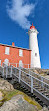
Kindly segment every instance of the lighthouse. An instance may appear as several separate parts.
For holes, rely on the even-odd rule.
[[[28,32],[29,36],[29,49],[31,49],[31,69],[32,67],[37,68],[41,68],[40,58],[39,51],[38,43],[37,36],[38,32],[36,28],[35,29],[35,25],[34,27],[32,23],[32,27],[31,25],[30,28]]]

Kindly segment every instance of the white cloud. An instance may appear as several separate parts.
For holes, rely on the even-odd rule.
[[[28,18],[32,12],[32,15],[35,9],[36,4],[31,3],[33,4],[24,3],[24,0],[12,0],[11,4],[11,8],[10,5],[7,5],[7,11],[10,18],[17,23],[23,28],[25,29],[29,29],[30,25],[30,20],[29,22]]]

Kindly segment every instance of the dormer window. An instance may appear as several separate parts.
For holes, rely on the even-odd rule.
[[[23,56],[23,50],[21,49],[19,49],[19,56]]]
[[[9,55],[9,49],[11,48],[7,47],[5,49],[5,54]]]

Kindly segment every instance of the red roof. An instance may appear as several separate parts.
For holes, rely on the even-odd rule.
[[[33,28],[35,29],[35,26],[33,26],[33,23],[31,27],[30,25],[30,29],[34,29]]]

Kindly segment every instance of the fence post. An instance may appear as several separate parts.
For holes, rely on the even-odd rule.
[[[21,76],[21,67],[19,70],[19,82],[20,84]]]
[[[28,70],[29,68],[29,63],[28,65]]]
[[[33,77],[31,75],[31,93],[33,93]]]
[[[30,71],[30,67],[29,70],[29,74],[31,74]]]
[[[16,62],[16,66],[17,68],[17,64]]]
[[[4,76],[4,66],[3,68],[3,78]]]
[[[41,85],[43,88],[43,77],[41,77],[41,82],[42,80]]]
[[[12,67],[11,65],[11,70],[10,77],[12,77]]]
[[[9,65],[10,67],[10,62]]]
[[[29,69],[29,73],[31,76],[30,67]],[[30,76],[29,77],[30,79]]]
[[[8,67],[6,65],[6,77],[7,79],[8,71]]]

